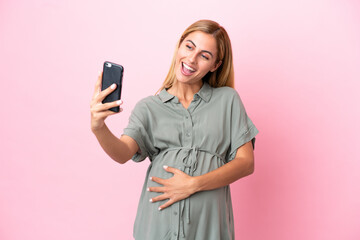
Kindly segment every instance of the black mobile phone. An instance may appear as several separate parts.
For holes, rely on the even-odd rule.
[[[102,83],[101,90],[103,90],[109,87],[114,83],[117,85],[116,89],[108,95],[105,98],[102,102],[103,103],[112,102],[121,99],[122,82],[124,69],[121,65],[107,61],[105,61],[103,66]],[[119,107],[114,107],[109,109],[110,110],[115,112],[119,112]]]

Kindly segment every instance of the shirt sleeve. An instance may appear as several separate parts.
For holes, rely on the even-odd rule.
[[[146,105],[140,102],[137,103],[130,116],[128,125],[124,130],[122,135],[126,135],[130,137],[136,141],[139,147],[139,151],[133,155],[132,160],[136,162],[140,162],[150,155],[149,151],[151,147],[151,143],[147,129],[146,109]]]
[[[254,148],[255,144],[255,137],[259,132],[247,114],[243,104],[238,93],[235,90],[230,106],[231,110],[230,111],[230,146],[226,158],[227,161],[230,161],[234,159],[238,148],[251,140]]]

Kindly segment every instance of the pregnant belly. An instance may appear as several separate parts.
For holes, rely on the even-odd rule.
[[[166,179],[171,177],[173,175],[163,169],[163,166],[169,166],[180,170],[186,173],[191,176],[197,176],[202,175],[218,168],[225,164],[221,157],[202,150],[195,150],[186,148],[184,149],[178,149],[170,151],[166,151],[154,158],[152,162],[152,166],[150,172],[151,176],[155,176]]]

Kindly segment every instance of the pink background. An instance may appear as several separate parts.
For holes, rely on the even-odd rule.
[[[256,145],[256,168],[254,174],[231,185],[237,239],[258,240],[301,240],[305,239],[350,240],[360,239],[360,154],[358,150],[360,131],[359,83],[360,77],[360,3],[354,0],[250,1],[219,1],[211,0],[189,1],[118,1],[53,0],[13,1],[2,0],[0,4],[1,131],[0,172],[0,240],[24,240],[132,239],[132,228],[138,201],[148,162],[119,165],[105,154],[90,131],[89,105],[97,75],[105,60],[121,63],[125,68],[123,95],[124,112],[106,121],[115,135],[120,136],[137,101],[157,91],[167,73],[176,42],[185,28],[198,19],[213,19],[226,27],[232,41],[235,61],[236,87],[242,98],[248,113],[260,131]]]

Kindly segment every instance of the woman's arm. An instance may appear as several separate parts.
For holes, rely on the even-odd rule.
[[[94,131],[93,132],[104,151],[115,161],[121,164],[123,164],[130,160],[133,155],[137,152],[139,148],[135,140],[128,136],[124,135],[119,139],[108,129],[105,123],[102,128]]]
[[[237,150],[235,158],[233,160],[219,168],[212,171],[203,175],[195,177],[195,181],[194,186],[195,192],[214,189],[228,185],[243,177],[250,175],[254,172],[254,160],[253,147],[251,141],[242,146]]]
[[[91,130],[92,130],[104,151],[114,160],[122,164],[126,162],[137,152],[139,148],[135,140],[128,136],[124,135],[119,139],[114,135],[112,133],[105,124],[105,120],[107,117],[116,113],[107,109],[123,104],[121,100],[113,102],[103,104],[102,100],[109,94],[116,89],[116,85],[113,85],[105,90],[101,91],[102,74],[99,74],[98,79],[95,86],[95,90],[93,96],[90,106],[91,116]],[[120,108],[120,112],[123,110]]]
[[[152,180],[164,186],[162,187],[152,187],[148,188],[148,191],[159,192],[163,193],[163,194],[149,200],[155,202],[167,199],[169,199],[166,203],[161,206],[159,210],[166,208],[176,202],[186,198],[195,193],[201,191],[214,189],[228,185],[241,178],[249,175],[254,172],[254,157],[252,144],[251,141],[238,148],[235,158],[233,160],[217,169],[203,175],[193,177],[186,174],[178,169],[170,167],[164,167],[165,170],[174,174],[170,179],[163,179],[156,177],[151,177]]]

